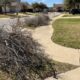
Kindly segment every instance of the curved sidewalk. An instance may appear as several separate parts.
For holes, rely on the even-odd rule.
[[[59,45],[54,43],[53,41],[52,43],[51,37],[54,31],[52,27],[52,23],[51,21],[50,25],[40,27],[36,28],[34,32],[33,33],[33,38],[39,42],[43,47],[45,51],[46,56],[47,55],[52,59],[60,62],[67,63],[71,64],[78,65],[80,64],[79,59],[80,55],[79,50],[65,47]],[[62,16],[57,16],[59,17],[56,17],[52,20],[54,21]]]

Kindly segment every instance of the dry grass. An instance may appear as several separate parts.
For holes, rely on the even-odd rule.
[[[8,15],[0,14],[0,18],[10,18],[10,16]]]
[[[80,17],[80,14],[73,15],[71,14],[66,14],[62,17]]]
[[[6,14],[0,14],[0,18],[16,18],[17,16],[17,15],[12,13],[7,13],[9,14],[4,15]],[[18,17],[19,15],[19,17],[23,17],[28,16],[27,14],[19,13]]]
[[[2,71],[0,71],[0,80],[12,80],[8,75],[8,74]]]
[[[29,15],[33,15],[34,16],[39,15],[39,13],[35,13],[27,12],[25,14]]]
[[[64,46],[78,49],[79,48],[80,50],[80,19],[73,19],[67,18],[69,19],[60,19],[56,20],[53,24],[54,32],[52,38],[52,39],[54,42]]]

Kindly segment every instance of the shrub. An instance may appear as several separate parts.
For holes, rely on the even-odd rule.
[[[76,66],[68,64],[66,64],[55,61],[49,59],[43,54],[44,52],[45,51],[41,49],[41,45],[35,41],[32,37],[31,33],[27,31],[26,30],[26,35],[23,28],[23,31],[18,24],[18,27],[14,26],[12,28],[9,26],[8,26],[5,28],[0,29],[0,74],[4,74],[6,74],[2,76],[6,76],[4,78],[0,75],[0,79],[8,80],[8,79],[5,78],[10,77],[9,80],[39,80],[43,80],[48,77],[52,76],[56,78],[56,69],[58,73],[64,72],[72,69],[76,68]]]
[[[38,21],[38,25],[40,26],[47,25],[48,24],[50,19],[49,18],[47,15],[39,15],[38,17],[37,15]]]
[[[18,29],[13,30],[13,32],[9,33],[4,30],[1,29],[0,32],[0,69],[4,72],[5,72],[10,75],[10,76],[12,79],[13,80],[43,80],[45,76],[46,78],[48,75],[48,73],[52,72],[50,71],[54,72],[55,71],[52,66],[55,64],[51,64],[49,59],[47,58],[45,58],[47,57],[43,55],[44,51],[39,47],[41,47],[40,44],[39,44],[32,39],[34,38],[32,38],[30,33],[28,31],[25,37],[20,30],[21,29],[16,28]]]
[[[39,15],[37,15],[33,17],[25,19],[25,24],[28,26],[32,27],[43,26],[48,24],[50,19],[49,18],[47,15],[41,14]]]

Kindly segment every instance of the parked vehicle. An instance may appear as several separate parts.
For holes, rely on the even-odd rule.
[[[73,9],[69,11],[69,13],[75,15],[76,14],[80,14],[80,9]]]

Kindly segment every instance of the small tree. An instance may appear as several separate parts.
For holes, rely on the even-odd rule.
[[[27,3],[22,2],[21,5],[21,10],[22,12],[26,12],[29,6],[30,6],[29,3],[25,2]]]
[[[32,6],[35,11],[37,9],[40,10],[40,6],[39,3],[35,2],[37,3],[33,3]]]
[[[40,5],[41,9],[47,9],[48,8],[46,4],[42,3],[38,4]]]
[[[48,9],[47,5],[43,3],[33,3],[32,6],[35,11],[37,9],[39,11],[43,11],[44,9]]]
[[[64,4],[66,9],[78,8],[79,10],[80,6],[80,0],[64,0]]]

